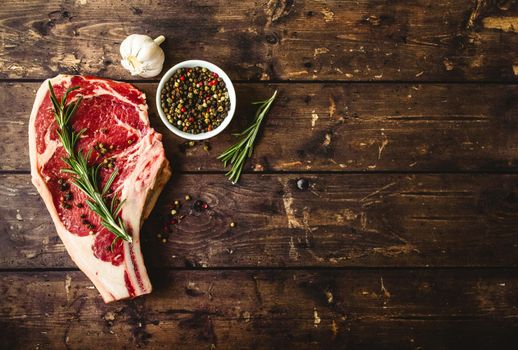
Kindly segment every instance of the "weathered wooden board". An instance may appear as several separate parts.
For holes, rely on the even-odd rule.
[[[300,271],[154,271],[152,278],[156,289],[151,295],[134,300],[105,305],[89,282],[80,272],[0,273],[0,323],[4,332],[0,342],[3,348],[135,348],[225,349],[348,348],[466,348],[499,348],[518,339],[517,307],[518,282],[515,270],[404,270]]]
[[[152,125],[163,133],[168,156],[176,170],[197,171],[223,171],[222,165],[215,157],[236,140],[230,133],[246,128],[255,113],[249,102],[269,97],[276,88],[281,95],[265,121],[263,137],[258,144],[253,159],[247,164],[247,171],[468,171],[518,171],[518,129],[516,121],[518,114],[518,85],[489,85],[467,84],[440,85],[390,84],[237,84],[238,109],[230,129],[210,142],[212,149],[207,153],[203,143],[188,149],[180,147],[182,141],[165,128],[155,111],[155,83],[136,84],[147,93]],[[0,145],[0,170],[27,170],[29,166],[27,135],[28,121],[38,83],[0,83],[0,134],[3,141]]]
[[[518,109],[518,4],[514,0],[318,1],[269,0],[253,1],[140,1],[108,2],[100,0],[56,1],[5,1],[0,6],[0,257],[0,349],[135,349],[327,349],[384,348],[388,349],[515,348],[518,341]],[[151,124],[164,134],[164,142],[175,172],[143,230],[143,250],[154,288],[151,296],[105,305],[93,287],[68,256],[28,175],[27,126],[35,92],[43,79],[65,72],[131,80],[148,95]],[[208,143],[187,147],[164,128],[154,109],[156,80],[132,77],[120,67],[119,43],[129,34],[165,35],[166,70],[182,59],[203,58],[220,65],[236,83],[239,105],[231,128]],[[249,103],[269,96],[278,88],[280,95],[265,123],[262,137],[239,185],[232,187],[215,157],[235,140],[230,134],[247,126],[255,113]],[[182,200],[180,215],[185,215],[164,244],[158,237],[172,201]],[[207,202],[211,209],[193,212],[192,205],[197,198]],[[307,180],[308,187],[298,188],[299,179]],[[185,193],[194,197],[189,203],[183,200]]]
[[[182,175],[172,179],[143,230],[144,252],[148,266],[163,267],[199,266],[204,267],[337,266],[516,266],[518,262],[518,175],[395,175],[391,174],[245,175],[240,185],[233,186],[221,175]],[[41,268],[74,267],[57,235],[41,199],[29,182],[29,175],[0,175],[0,268]],[[155,236],[160,233],[170,204],[178,199],[184,202],[179,214],[187,216],[174,228],[166,245]],[[197,213],[191,209],[195,199],[206,201],[211,209]],[[296,181],[305,177],[309,185],[307,190],[299,190]],[[188,203],[182,198],[189,193],[193,199]],[[234,228],[228,227],[232,221],[238,225]]]
[[[163,46],[166,53],[166,68],[180,61],[195,58],[207,59],[221,66],[233,79],[292,80],[370,80],[463,81],[470,80],[515,81],[518,69],[517,7],[510,1],[470,1],[427,0],[391,2],[382,0],[336,1],[225,1],[151,1],[144,3],[140,1],[109,2],[101,0],[61,1],[29,1],[5,0],[0,11],[0,78],[45,78],[64,71],[118,78],[131,78],[119,63],[119,44],[128,34],[139,33],[155,36],[164,34],[168,39]]]

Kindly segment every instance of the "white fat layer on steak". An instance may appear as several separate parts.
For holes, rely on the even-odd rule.
[[[159,173],[162,164],[153,160],[158,159],[163,151],[162,147],[157,147],[157,144],[161,145],[161,137],[157,137],[159,134],[148,134],[139,141],[137,154],[146,154],[146,157],[137,157],[135,167],[131,175],[126,178],[122,187],[121,198],[127,199],[121,214],[125,223],[129,224],[133,231],[138,231],[141,225],[143,212],[146,203],[148,188],[155,188],[155,181],[157,177],[152,175]],[[134,259],[139,259],[136,266],[143,266],[142,256],[139,242],[133,243],[139,250],[137,254],[136,250],[131,253],[130,249],[125,249],[125,260],[128,264],[133,263],[130,254],[133,254]],[[152,287],[149,285],[143,285],[135,275],[137,268],[128,268],[128,273],[130,280],[136,284],[140,284],[140,287],[145,289]]]
[[[105,302],[123,299],[130,296],[124,275],[127,274],[136,296],[151,292],[151,286],[143,260],[140,247],[140,229],[143,219],[143,215],[147,215],[156,201],[157,195],[170,177],[169,163],[165,157],[160,135],[150,128],[147,113],[147,107],[146,103],[137,105],[112,89],[105,80],[88,78],[89,82],[93,82],[98,86],[93,93],[84,97],[84,104],[90,97],[108,94],[130,105],[135,107],[140,119],[148,126],[148,133],[142,136],[138,131],[119,120],[116,123],[128,129],[129,133],[139,136],[139,140],[116,157],[127,157],[124,163],[130,166],[134,166],[134,170],[125,178],[118,188],[121,192],[121,199],[126,199],[121,215],[125,224],[132,230],[133,238],[133,243],[124,242],[124,262],[118,266],[101,260],[95,257],[92,250],[95,236],[78,236],[68,231],[59,217],[58,212],[53,203],[52,196],[41,173],[42,167],[52,156],[59,146],[58,142],[50,140],[49,131],[45,136],[45,151],[41,154],[37,154],[35,119],[48,91],[48,80],[43,83],[38,91],[30,119],[29,128],[29,140],[32,180],[46,204],[57,231],[71,257],[81,270],[90,278],[101,294]],[[72,76],[59,75],[50,80],[53,86],[64,83],[69,87]]]

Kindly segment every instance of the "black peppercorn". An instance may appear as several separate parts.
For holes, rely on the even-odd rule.
[[[306,179],[302,178],[298,180],[297,181],[297,188],[300,190],[307,190],[309,186],[309,181]]]
[[[203,208],[204,202],[200,200],[196,200],[193,204],[193,208],[195,211],[200,212]]]

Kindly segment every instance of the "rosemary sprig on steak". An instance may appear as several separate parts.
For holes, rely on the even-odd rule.
[[[118,203],[114,193],[110,201],[107,195],[110,188],[118,172],[116,167],[101,190],[99,186],[99,178],[98,174],[101,165],[89,165],[88,162],[91,155],[92,149],[89,150],[86,155],[80,150],[76,152],[75,147],[77,142],[86,129],[83,129],[77,132],[71,127],[70,121],[82,101],[82,96],[79,96],[75,101],[68,104],[66,102],[69,93],[79,88],[78,86],[67,89],[61,100],[57,99],[52,86],[49,81],[50,98],[53,105],[55,118],[59,128],[57,133],[68,156],[61,159],[69,166],[60,170],[72,175],[73,184],[83,192],[85,193],[88,198],[86,202],[90,209],[96,213],[101,219],[101,224],[116,236],[111,245],[112,249],[118,238],[132,243],[132,237],[128,234],[119,214],[125,201]]]
[[[253,152],[254,144],[263,119],[268,112],[277,94],[276,90],[268,100],[255,102],[251,103],[260,105],[256,113],[254,122],[246,129],[240,133],[234,135],[241,137],[240,141],[230,147],[217,158],[222,161],[225,168],[229,163],[231,166],[230,170],[225,174],[233,184],[237,183],[240,177],[242,170],[247,158],[250,158]]]

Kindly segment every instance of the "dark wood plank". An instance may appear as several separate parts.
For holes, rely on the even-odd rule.
[[[404,175],[369,174],[302,175],[309,182],[308,190],[299,190],[296,183],[301,175],[245,175],[241,185],[233,186],[220,175],[183,175],[173,179],[166,187],[158,204],[143,230],[144,255],[148,266],[162,267],[307,266],[516,266],[518,262],[518,175]],[[1,175],[0,180],[0,268],[35,268],[74,267],[55,232],[49,216],[27,175]],[[185,203],[179,215],[188,215],[174,229],[166,245],[155,236],[160,233],[170,204],[178,198]],[[189,214],[192,203],[183,201],[185,193],[208,202],[210,210]],[[238,224],[235,228],[228,227],[232,221]]]
[[[227,71],[233,79],[257,79],[384,80],[449,81],[484,80],[515,81],[518,68],[517,8],[508,1],[475,1],[421,0],[410,2],[388,2],[384,0],[335,1],[217,1],[165,2],[151,1],[144,4],[140,1],[108,2],[100,0],[65,2],[54,0],[44,2],[6,0],[0,11],[0,31],[3,51],[0,57],[0,78],[45,78],[64,71],[118,78],[132,79],[119,63],[119,44],[130,33],[144,33],[153,36],[163,34],[169,39],[163,46],[166,52],[166,68],[186,59],[199,58],[214,62]]]
[[[165,128],[155,112],[155,84],[136,84],[146,92],[150,106],[152,125],[163,133],[168,156],[175,168],[190,171],[223,171],[222,165],[215,157],[236,140],[230,133],[243,129],[255,115],[250,102],[270,96],[275,88],[281,94],[265,122],[263,136],[246,168],[247,171],[463,171],[518,171],[518,153],[516,149],[518,130],[515,121],[518,111],[518,85],[459,85],[369,84],[277,84],[271,85],[237,84],[239,106],[230,129],[210,142],[212,149],[207,153],[202,144],[182,151],[182,141]],[[0,88],[0,104],[5,107],[0,111],[0,152],[4,155],[0,160],[0,170],[28,170],[27,124],[38,83],[1,83]]]
[[[455,348],[499,348],[517,340],[518,279],[515,270],[415,270],[287,271],[252,271],[156,271],[153,275],[155,290],[151,295],[134,300],[105,305],[87,279],[80,272],[0,273],[0,324],[4,331],[0,341],[4,348],[131,348],[135,347],[154,348],[240,349],[321,348]]]

